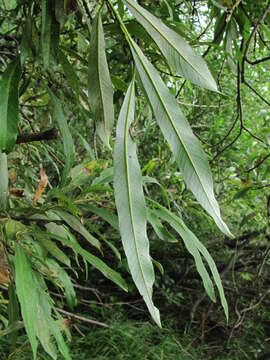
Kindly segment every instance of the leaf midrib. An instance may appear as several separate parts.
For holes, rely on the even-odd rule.
[[[133,217],[132,204],[130,188],[130,179],[128,161],[128,148],[127,144],[128,132],[128,122],[130,111],[132,98],[134,90],[134,78],[132,81],[132,87],[131,87],[129,99],[127,113],[125,121],[125,127],[124,148],[124,157],[125,159],[126,177],[128,193],[129,207],[131,222],[132,230],[134,241],[136,253],[137,261],[138,261],[139,267],[143,280],[147,293],[149,299],[151,304],[152,304],[151,293],[150,295],[149,291],[144,274],[140,260],[140,258],[137,244],[137,240],[134,221]]]
[[[191,157],[190,157],[185,144],[182,140],[181,136],[180,135],[175,127],[165,103],[164,102],[158,91],[154,81],[153,80],[150,74],[143,61],[141,60],[141,63],[150,80],[153,85],[153,86],[168,117],[172,126],[182,145],[187,155],[188,159],[189,159],[202,187],[211,207],[214,211],[214,213],[219,219],[219,215],[216,212],[216,211],[211,202],[203,185],[199,175],[193,162]],[[137,55],[140,59],[141,59],[136,49],[132,43],[133,41],[130,37],[131,43],[131,44]]]

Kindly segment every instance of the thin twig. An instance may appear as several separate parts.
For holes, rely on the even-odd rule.
[[[73,313],[67,311],[56,307],[55,309],[59,312],[67,316],[67,317],[75,319],[86,323],[103,327],[108,328],[110,327],[106,324],[105,323],[90,319]]]

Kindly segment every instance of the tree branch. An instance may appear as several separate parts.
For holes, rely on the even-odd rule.
[[[42,132],[36,133],[26,134],[22,134],[18,135],[17,142],[17,144],[27,143],[37,141],[45,141],[57,139],[59,135],[57,128],[53,128]]]

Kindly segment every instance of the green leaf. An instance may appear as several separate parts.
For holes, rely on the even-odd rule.
[[[61,50],[59,50],[58,55],[59,61],[62,67],[66,78],[71,88],[76,96],[79,97],[80,91],[80,89],[79,80],[75,71],[73,67],[65,55]]]
[[[195,234],[191,232],[180,218],[156,202],[152,200],[150,201],[159,208],[154,210],[156,215],[163,219],[165,221],[177,231],[183,240],[185,245],[187,249],[194,258],[196,265],[196,267],[203,281],[204,286],[207,293],[212,300],[215,301],[215,297],[214,290],[212,282],[204,265],[201,258],[201,253],[206,261],[211,271],[213,278],[218,289],[221,301],[227,320],[228,320],[228,307],[220,277],[214,261],[208,251],[205,247],[198,239]]]
[[[7,206],[8,192],[8,172],[7,157],[5,153],[1,153],[0,151],[0,211],[3,210],[5,210]]]
[[[143,26],[154,40],[158,46],[171,67],[172,67],[174,71],[181,75],[186,79],[193,83],[205,88],[215,91],[217,91],[216,83],[211,74],[205,62],[201,56],[195,52],[181,36],[167,26],[159,19],[146,10],[133,0],[126,0],[126,4],[135,17]]]
[[[22,316],[24,322],[25,328],[27,334],[33,351],[34,359],[36,359],[38,342],[37,342],[35,330],[35,323],[37,308],[37,301],[38,301],[36,289],[35,288],[33,275],[31,266],[26,256],[22,247],[18,244],[16,244],[15,249],[14,266],[15,264],[15,280],[17,293],[21,308]]]
[[[64,211],[60,210],[54,210],[54,211],[59,217],[65,221],[67,225],[68,225],[74,230],[83,236],[90,244],[94,246],[100,250],[101,246],[100,242],[93,236],[92,236],[78,219],[72,215]]]
[[[97,132],[102,141],[110,148],[109,141],[111,131],[114,121],[113,93],[113,89],[109,72],[109,70],[106,58],[105,46],[105,42],[102,24],[102,8],[98,13],[94,21],[92,30],[91,39],[89,58],[88,83],[88,93],[90,106],[93,113],[97,128]]]
[[[63,186],[65,184],[71,168],[74,161],[74,146],[72,136],[69,129],[66,118],[63,111],[60,101],[52,92],[50,89],[49,92],[53,108],[53,114],[58,124],[61,134],[63,138],[64,146],[64,151],[66,159],[65,167],[64,170],[61,182]]]
[[[111,225],[115,230],[119,231],[118,219],[116,215],[110,211],[106,210],[103,208],[99,208],[91,204],[86,204],[84,207],[84,208],[97,215],[103,219]]]
[[[74,308],[77,304],[77,300],[75,291],[71,280],[68,274],[67,273],[55,260],[51,259],[47,259],[46,262],[52,273],[52,274],[56,279],[57,283],[60,283],[62,287],[63,286],[68,305],[72,311]]]
[[[49,67],[51,52],[52,21],[51,12],[51,0],[42,0],[42,19],[41,38],[42,50],[43,64],[45,69],[48,69]]]
[[[18,297],[21,306],[21,310],[27,335],[30,341],[35,359],[37,355],[37,338],[39,339],[44,349],[53,359],[57,358],[55,346],[52,342],[52,334],[55,338],[59,349],[66,360],[71,360],[68,350],[57,324],[51,315],[51,302],[48,294],[48,290],[45,282],[39,273],[33,271],[30,262],[27,257],[22,246],[16,243],[15,250],[15,256],[14,260],[15,268],[15,280]]]
[[[10,333],[9,339],[11,343],[12,348],[15,348],[16,344],[16,341],[18,333],[16,330],[16,328],[20,319],[19,314],[19,307],[14,286],[11,282],[9,285],[8,292],[8,320],[9,318],[8,327],[10,329],[14,329]]]
[[[142,175],[136,153],[136,145],[132,140],[129,133],[129,127],[134,119],[135,103],[135,79],[133,78],[126,95],[120,113],[117,125],[115,146],[114,153],[114,180],[115,198],[119,219],[120,232],[124,249],[128,262],[132,277],[147,306],[152,317],[159,326],[161,326],[160,321],[159,311],[154,305],[152,299],[152,289],[154,282],[154,271],[149,252],[149,242],[146,232],[146,208],[143,190]]]
[[[4,150],[8,152],[11,151],[16,142],[18,130],[19,114],[19,101],[18,92],[19,82],[21,75],[21,71],[20,60],[17,58],[9,64],[4,72],[1,76],[0,81],[0,148],[0,152]]]
[[[153,110],[159,125],[164,135],[170,146],[176,161],[183,175],[185,181],[188,187],[193,193],[199,202],[212,217],[220,229],[228,236],[232,236],[227,226],[221,218],[219,206],[215,198],[213,190],[213,182],[209,165],[206,156],[185,117],[178,106],[177,102],[161,79],[159,73],[147,59],[134,41],[130,37],[129,41],[140,79]]]
[[[44,236],[50,237],[55,239],[59,241],[64,245],[70,247],[74,252],[79,254],[80,255],[91,265],[102,273],[105,277],[109,279],[115,283],[125,291],[127,291],[127,287],[126,283],[119,273],[112,269],[102,261],[102,260],[83,249],[78,243],[72,242],[70,240],[52,233],[45,233]]]
[[[36,327],[36,333],[44,349],[53,359],[57,359],[57,356],[55,346],[52,340],[52,334],[56,340],[59,349],[63,356],[67,360],[71,360],[67,346],[62,335],[59,327],[57,323],[53,318],[51,313],[52,307],[51,300],[48,294],[48,289],[45,282],[43,278],[39,273],[34,273],[34,280],[38,298],[36,318],[35,329]]]
[[[51,240],[38,235],[40,235],[40,233],[32,234],[35,235],[37,239],[48,252],[59,261],[63,263],[65,265],[69,267],[70,267],[70,260],[66,254],[60,249],[59,250],[58,246]]]
[[[33,52],[32,30],[32,20],[31,16],[29,16],[25,19],[25,23],[23,31],[22,38],[20,46],[21,58],[21,65],[23,66],[27,58],[32,56]]]
[[[50,65],[50,60],[53,59],[53,56],[56,56],[58,51],[59,45],[59,30],[60,26],[55,17],[54,0],[43,0],[41,5],[42,9],[42,16],[41,37],[42,51],[43,65],[46,70],[48,70]]]
[[[147,221],[150,223],[154,230],[156,234],[161,240],[166,241],[172,243],[176,243],[179,241],[173,237],[171,233],[163,226],[158,217],[153,210],[147,209]]]

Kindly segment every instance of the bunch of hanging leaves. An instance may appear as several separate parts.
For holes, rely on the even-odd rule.
[[[228,309],[220,277],[212,257],[194,233],[189,230],[179,214],[145,194],[146,184],[158,180],[143,176],[137,153],[136,139],[132,137],[132,126],[139,115],[139,100],[142,96],[151,109],[155,122],[166,140],[187,187],[225,235],[232,236],[222,217],[214,193],[212,176],[206,155],[193,132],[168,84],[155,65],[157,61],[170,73],[208,91],[217,92],[216,83],[205,61],[174,28],[133,0],[119,1],[89,2],[70,0],[52,0],[32,1],[23,2],[17,1],[10,13],[24,21],[14,23],[21,37],[14,48],[12,59],[7,58],[1,63],[0,94],[0,182],[1,236],[6,264],[5,273],[1,270],[1,277],[8,286],[9,301],[8,310],[8,325],[1,333],[9,336],[14,346],[19,329],[24,327],[36,359],[38,342],[53,359],[59,350],[66,360],[71,358],[64,337],[69,338],[68,330],[50,295],[49,287],[53,286],[63,293],[70,309],[74,309],[77,303],[73,280],[77,275],[74,264],[80,267],[82,258],[86,271],[89,265],[127,292],[127,285],[121,274],[107,265],[102,256],[107,246],[120,262],[121,255],[113,238],[121,237],[131,276],[154,321],[161,327],[159,310],[154,305],[153,297],[154,271],[147,234],[148,223],[162,240],[170,241],[173,236],[168,229],[178,234],[194,261],[208,296],[215,302],[215,284],[227,319]],[[63,143],[64,158],[58,162],[48,155],[57,170],[58,180],[50,184],[50,176],[41,167],[39,183],[33,196],[25,189],[25,195],[14,199],[9,183],[9,169],[18,151],[18,136],[25,127],[27,104],[36,108],[39,115],[39,106],[45,109],[42,114],[52,126],[57,128]],[[87,150],[88,156],[77,165],[74,138],[76,124],[70,122],[66,109],[71,101],[74,111],[87,121],[92,120],[93,134],[77,134]],[[112,238],[100,232],[93,224],[90,214],[103,220],[111,228]],[[107,159],[96,159],[97,146],[106,148]],[[122,58],[115,58],[114,48]],[[40,123],[31,125],[36,130]],[[112,75],[112,63],[116,70]],[[94,147],[89,146],[94,138]]]

